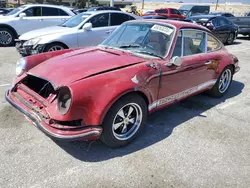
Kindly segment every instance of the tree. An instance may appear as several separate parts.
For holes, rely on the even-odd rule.
[[[76,6],[79,8],[85,8],[88,3],[88,7],[89,5],[90,4],[97,4],[96,0],[76,0]]]

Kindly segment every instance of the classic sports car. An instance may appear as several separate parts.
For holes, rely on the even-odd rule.
[[[53,138],[67,140],[95,140],[99,138],[110,147],[119,147],[127,144],[137,136],[142,129],[149,113],[204,91],[215,97],[221,97],[227,92],[234,74],[239,70],[238,59],[227,51],[219,40],[206,28],[192,23],[169,20],[134,20],[123,23],[102,43],[95,47],[88,47],[80,49],[68,49],[29,56],[17,62],[16,71],[17,76],[13,87],[5,93],[7,101],[20,111],[42,131]]]

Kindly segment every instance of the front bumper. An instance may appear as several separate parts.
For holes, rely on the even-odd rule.
[[[34,48],[33,46],[26,46],[24,47],[23,45],[24,41],[16,41],[16,49],[19,53],[20,54],[25,57],[26,56],[32,55],[36,54],[41,53],[43,52],[44,48],[45,45],[38,45]]]
[[[29,106],[22,101],[15,97],[11,92],[11,90],[9,90],[5,93],[5,97],[8,102],[14,107],[25,115],[28,119],[32,121],[33,124],[40,130],[48,136],[54,139],[61,140],[73,141],[74,140],[82,140],[86,141],[91,140],[97,140],[100,136],[102,132],[102,127],[100,126],[86,126],[76,129],[71,130],[59,129],[56,128],[51,126],[43,120],[44,119]]]

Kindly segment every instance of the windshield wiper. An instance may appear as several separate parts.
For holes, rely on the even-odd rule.
[[[137,48],[142,47],[140,45],[136,44],[131,44],[127,45],[122,45],[117,48]]]
[[[136,53],[147,54],[153,56],[158,57],[162,59],[165,59],[163,57],[154,53],[146,51],[133,51]]]

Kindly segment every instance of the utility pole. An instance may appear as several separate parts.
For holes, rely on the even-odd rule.
[[[113,7],[114,5],[114,0],[110,0],[110,6]]]
[[[142,0],[142,11],[144,8],[144,0]]]
[[[217,8],[219,0],[216,0],[216,5],[215,10],[217,10]]]

